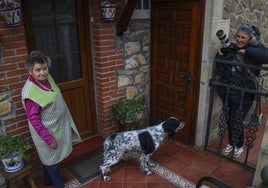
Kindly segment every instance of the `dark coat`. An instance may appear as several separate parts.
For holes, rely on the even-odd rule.
[[[217,77],[217,81],[221,82],[225,84],[228,84],[254,90],[256,89],[256,79],[260,72],[260,69],[248,68],[242,66],[238,66],[226,64],[222,64],[218,63],[216,69]],[[259,45],[253,46],[248,45],[245,49],[244,63],[246,64],[250,64],[260,66],[263,64],[268,64],[268,48],[264,47],[264,45],[260,43]],[[217,58],[234,62],[241,63],[238,58],[237,52],[238,48],[231,48],[233,49],[229,51],[223,55],[216,54],[216,58]]]

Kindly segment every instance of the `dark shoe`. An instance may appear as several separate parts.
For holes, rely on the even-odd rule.
[[[49,186],[53,185],[51,181],[48,181],[44,180],[44,184],[45,186]],[[66,183],[68,180],[68,178],[64,177],[62,177],[63,182]]]
[[[44,180],[44,185],[47,186],[51,186],[53,184],[51,182],[45,181]]]
[[[62,177],[63,182],[66,183],[68,182],[68,178],[66,177]]]

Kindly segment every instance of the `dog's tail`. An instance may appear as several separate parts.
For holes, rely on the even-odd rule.
[[[117,135],[118,134],[113,134],[113,135],[107,138],[104,143],[104,150],[106,150],[108,148],[113,148],[114,144],[114,141]]]

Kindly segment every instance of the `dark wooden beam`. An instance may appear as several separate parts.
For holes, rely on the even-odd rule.
[[[119,22],[117,26],[117,35],[120,36],[125,32],[129,23],[129,22],[134,10],[136,7],[138,0],[128,0],[123,12],[122,12]]]

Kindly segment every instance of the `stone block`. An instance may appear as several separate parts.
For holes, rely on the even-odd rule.
[[[11,113],[11,105],[9,101],[7,100],[3,100],[5,101],[0,101],[0,117],[1,117],[10,113]]]

